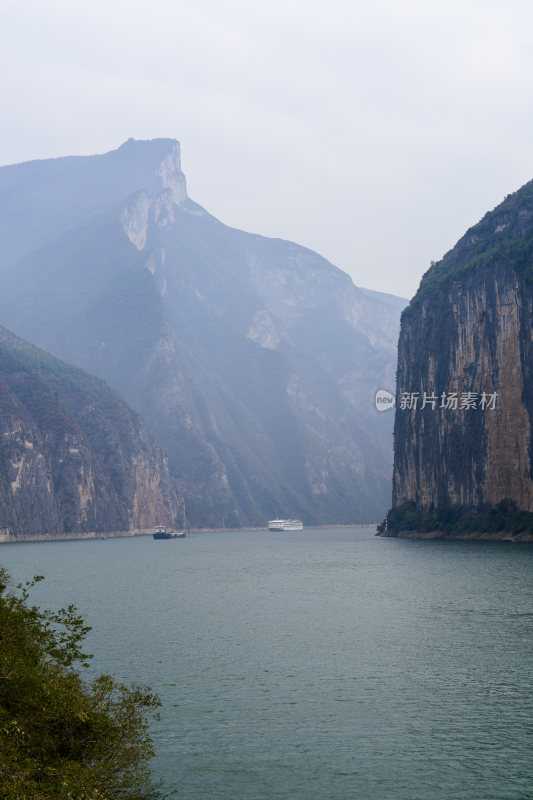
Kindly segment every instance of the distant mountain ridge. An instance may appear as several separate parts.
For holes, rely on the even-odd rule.
[[[148,435],[139,417],[102,381],[24,342],[0,326],[0,541],[46,534],[60,536],[91,532],[126,532],[149,527],[157,523],[173,525],[181,512],[181,503],[164,456]]]
[[[298,245],[229,228],[187,197],[178,141],[161,139],[148,142],[129,140],[117,150],[103,155],[33,162],[0,169],[0,202],[12,210],[0,223],[0,265],[4,290],[0,303],[0,321],[30,341],[104,378],[143,416],[150,431],[169,453],[169,464],[185,496],[191,524],[210,526],[261,525],[272,515],[301,516],[308,524],[377,520],[390,502],[392,415],[377,413],[373,402],[376,389],[393,387],[401,300],[396,304],[357,289],[349,277],[317,254]]]

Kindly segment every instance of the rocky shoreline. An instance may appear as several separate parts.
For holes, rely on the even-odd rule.
[[[402,538],[432,540],[465,541],[497,541],[515,543],[533,543],[533,535],[527,531],[525,531],[514,534],[508,531],[502,531],[493,533],[472,531],[460,533],[453,533],[437,530],[428,532],[416,531],[402,531],[391,533],[379,532],[375,535],[387,538]]]
[[[79,540],[102,539],[112,538],[131,537],[143,533],[148,533],[148,531],[141,532],[139,531],[134,532],[130,531],[113,531],[109,532],[81,532],[56,534],[52,533],[30,534],[20,534],[18,535],[6,533],[0,533],[0,544],[9,543],[47,541],[60,541]]]

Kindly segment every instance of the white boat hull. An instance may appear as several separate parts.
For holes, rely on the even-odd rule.
[[[269,521],[268,526],[269,531],[296,531],[303,530],[303,524],[300,520],[286,519],[277,519]]]

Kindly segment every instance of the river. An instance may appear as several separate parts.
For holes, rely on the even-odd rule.
[[[422,541],[376,538],[372,528],[331,528],[289,533],[221,532],[189,534],[186,539],[155,542],[151,537],[0,545],[0,560],[17,583],[43,573],[47,579],[32,590],[32,600],[52,609],[74,602],[92,628],[86,648],[96,654],[91,668],[125,681],[149,684],[163,699],[162,719],[152,727],[157,754],[152,771],[185,800],[525,800],[533,797],[533,546],[504,543]]]

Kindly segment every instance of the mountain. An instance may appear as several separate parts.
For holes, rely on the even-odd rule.
[[[147,433],[140,419],[103,381],[65,363],[26,343],[0,326],[0,541],[43,534],[60,536],[86,532],[130,531],[139,528],[153,527],[154,523],[173,524],[182,510],[164,457]]]
[[[533,181],[508,197],[461,238],[455,247],[424,275],[417,294],[402,315],[398,357],[393,499],[392,529],[426,533],[489,538],[520,538],[533,540],[533,373],[532,332],[533,306]]]
[[[301,516],[306,523],[344,523],[378,519],[390,502],[392,414],[378,414],[373,399],[378,388],[392,388],[401,301],[378,297],[357,289],[347,275],[314,252],[291,242],[268,238],[227,227],[187,196],[178,141],[162,139],[144,142],[129,140],[115,151],[102,155],[31,162],[0,168],[0,202],[7,211],[0,221],[1,322],[29,341],[105,379],[143,416],[148,428],[169,455],[169,465],[185,497],[190,523],[201,526],[263,525],[271,516]]]

